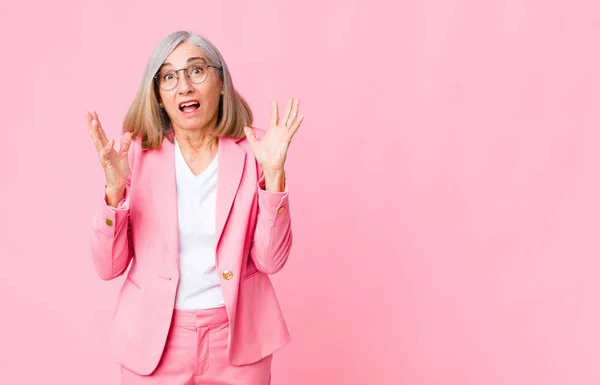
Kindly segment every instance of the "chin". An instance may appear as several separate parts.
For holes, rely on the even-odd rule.
[[[206,126],[208,122],[207,122],[203,120],[196,119],[188,121],[182,122],[182,124],[180,124],[180,127],[187,130],[193,130],[201,128]]]

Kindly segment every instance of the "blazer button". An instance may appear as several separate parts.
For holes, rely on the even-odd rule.
[[[279,208],[277,212],[279,213],[277,214],[282,214],[285,210],[285,206],[283,206]]]
[[[222,275],[225,280],[231,280],[233,277],[233,272],[229,270],[225,270]]]
[[[111,226],[113,225],[113,221],[109,218],[105,218],[107,219],[105,221],[106,225]]]

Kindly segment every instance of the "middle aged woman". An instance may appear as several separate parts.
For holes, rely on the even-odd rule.
[[[141,85],[125,119],[119,151],[114,149],[114,140],[108,139],[95,111],[85,112],[86,121],[106,177],[104,196],[92,223],[91,250],[96,273],[104,280],[114,279],[129,270],[118,297],[110,338],[111,352],[122,367],[123,384],[270,384],[272,354],[289,342],[290,337],[268,274],[277,273],[286,263],[292,243],[289,201],[284,165],[291,140],[302,122],[297,100],[293,98],[280,118],[276,102],[272,102],[270,127],[266,130],[252,128],[252,114],[248,105],[234,88],[228,68],[216,47],[204,37],[184,30],[167,35],[154,50],[148,62]]]

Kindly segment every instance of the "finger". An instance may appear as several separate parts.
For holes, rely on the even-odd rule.
[[[84,114],[84,118],[87,126],[88,128],[88,132],[91,138],[92,136],[92,121],[93,119],[89,111],[86,111]]]
[[[93,120],[91,124],[90,135],[97,150],[99,154],[99,156],[104,146],[104,144],[100,138],[97,127],[97,121]]]
[[[278,112],[278,108],[276,100],[272,100],[271,103],[271,126],[274,126],[278,124],[278,118],[279,120]]]
[[[249,127],[244,127],[244,131],[248,140],[251,144],[254,144],[258,142],[258,141],[255,134],[253,129]]]
[[[247,139],[248,140],[252,150],[254,151],[255,148],[258,143],[258,141],[255,135],[254,130],[249,127],[244,127],[244,131]]]
[[[101,127],[100,122],[97,120],[93,120],[92,123],[93,127],[102,146],[105,146],[108,141],[108,139],[105,134]]]
[[[98,128],[100,137],[104,145],[108,140],[106,133],[103,128],[102,125],[98,119],[95,120],[98,122]]]
[[[101,156],[105,161],[109,159],[109,155],[112,150],[113,150],[114,144],[114,140],[112,139],[110,139],[102,149],[101,154]]]
[[[92,123],[95,121],[97,125],[98,128],[101,128],[100,122],[99,121],[97,112],[95,110],[91,110],[90,113],[92,119]],[[102,143],[102,145],[104,145],[106,141],[106,136],[102,133],[98,132],[98,136]]]
[[[282,126],[287,126],[287,122],[289,118],[291,110],[293,99],[293,98],[289,100],[287,105],[286,108],[285,112],[283,116],[283,119],[281,123]]]
[[[100,138],[101,139],[103,144],[105,144],[108,140],[108,139],[104,130],[103,129],[98,117],[98,115],[96,111],[93,110],[91,111],[93,119],[97,121],[98,123]]]
[[[296,119],[299,107],[299,101],[298,99],[294,99],[292,107],[290,116],[287,122],[287,126],[292,126],[294,123]]]
[[[100,137],[103,143],[105,143],[109,140],[108,139],[105,132],[102,127],[102,126],[98,120],[98,129]]]
[[[127,132],[122,135],[121,140],[119,152],[121,154],[127,153],[132,142],[132,137],[130,132]]]
[[[289,130],[290,140],[291,140],[297,131],[301,124],[303,120],[303,116],[301,114],[298,118],[290,128]]]
[[[91,136],[92,127],[92,123],[95,119],[91,111],[87,111],[84,113],[84,117],[86,122],[88,126],[88,130]]]

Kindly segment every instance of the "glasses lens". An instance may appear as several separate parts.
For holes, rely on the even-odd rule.
[[[195,63],[197,64],[192,64],[188,69],[188,74],[189,78],[193,83],[198,84],[203,82],[206,78],[208,73],[207,72],[208,68],[206,65],[199,63]]]
[[[159,73],[158,77],[158,81],[159,87],[163,89],[164,90],[170,90],[174,88],[177,84],[177,74],[173,71],[165,71],[167,72],[163,72]]]

